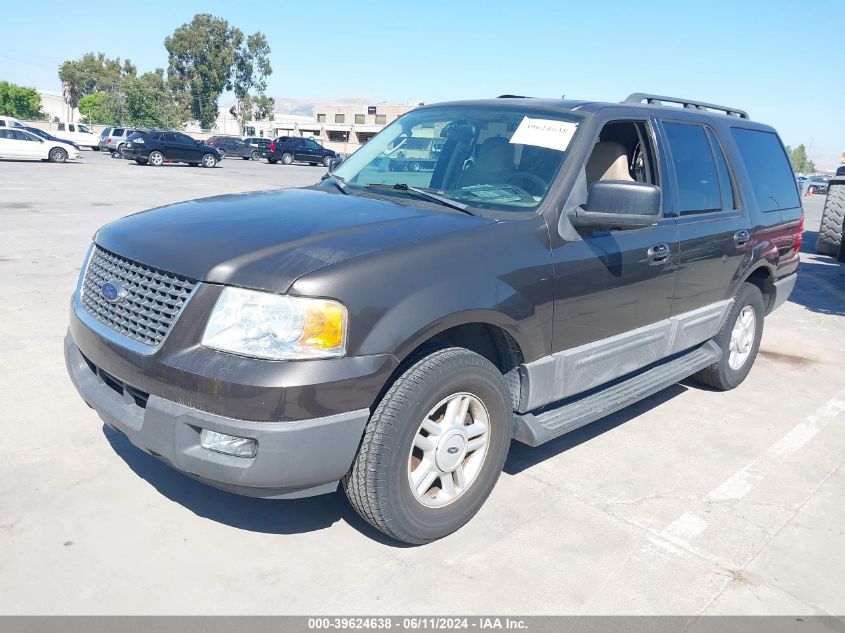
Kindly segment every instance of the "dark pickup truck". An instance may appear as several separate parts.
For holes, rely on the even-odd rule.
[[[796,281],[803,216],[794,176],[777,133],[736,108],[638,93],[619,104],[510,97],[424,106],[399,118],[312,187],[185,202],[130,216],[102,227],[94,237],[73,296],[65,352],[69,374],[84,400],[136,446],[190,476],[228,491],[267,498],[288,498],[334,492],[340,483],[357,512],[380,531],[407,543],[425,543],[451,533],[469,521],[493,490],[513,439],[535,447],[691,376],[719,391],[738,387],[754,364],[766,315],[786,300]],[[402,136],[439,139],[434,169],[408,173],[383,170],[384,157]]]

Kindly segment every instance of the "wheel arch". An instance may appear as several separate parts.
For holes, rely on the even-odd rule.
[[[505,322],[503,316],[497,313],[484,310],[457,313],[440,320],[415,334],[398,347],[395,353],[399,366],[387,382],[388,386],[412,363],[431,350],[444,347],[463,347],[484,357],[500,370],[509,389],[512,406],[517,407],[520,400],[522,387],[519,369],[524,360],[523,348],[518,341],[516,329]]]
[[[763,295],[765,314],[768,314],[771,310],[775,294],[774,292],[775,268],[767,261],[763,261],[749,269],[739,280],[734,289],[734,294],[743,283],[749,283],[758,287]]]

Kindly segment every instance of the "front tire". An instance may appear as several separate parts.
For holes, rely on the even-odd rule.
[[[817,253],[823,255],[837,256],[841,248],[843,236],[843,223],[845,223],[845,184],[829,185],[828,193],[823,211],[816,247]]]
[[[251,154],[250,156],[251,160],[255,161],[259,161],[262,157],[260,152],[256,150],[254,150]]]
[[[702,383],[721,391],[731,390],[741,384],[750,372],[757,355],[763,331],[765,308],[761,291],[757,286],[745,282],[734,296],[734,302],[722,328],[714,339],[722,351],[722,355],[719,361],[695,374],[693,378]]]
[[[148,164],[154,167],[158,167],[164,164],[164,157],[162,153],[158,151],[152,151],[149,155],[147,160]]]
[[[367,425],[361,447],[349,473],[342,482],[347,497],[358,514],[373,526],[394,539],[411,544],[423,544],[443,537],[459,529],[475,515],[491,492],[504,465],[511,439],[511,401],[503,376],[489,360],[467,349],[453,347],[437,350],[416,359],[394,382],[376,408]]]
[[[59,147],[54,147],[49,151],[48,158],[49,162],[58,163],[62,163],[67,162],[68,156],[67,152],[63,149]]]

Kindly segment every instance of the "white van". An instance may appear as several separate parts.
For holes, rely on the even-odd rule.
[[[59,122],[55,130],[50,131],[55,137],[72,141],[81,146],[85,146],[95,150],[99,150],[100,135],[94,133],[90,125],[81,123]]]
[[[24,123],[13,117],[5,116],[0,116],[0,128],[5,127],[25,127]]]

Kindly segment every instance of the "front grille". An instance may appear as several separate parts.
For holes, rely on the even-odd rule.
[[[90,259],[82,287],[81,300],[87,312],[96,319],[116,331],[130,338],[150,346],[157,346],[165,338],[197,282],[189,278],[164,271],[127,259],[96,246]],[[105,282],[112,282],[125,289],[125,298],[118,303],[108,303],[100,292]]]

